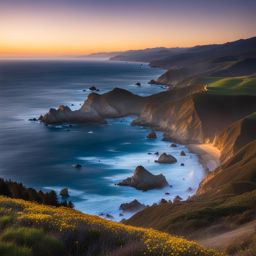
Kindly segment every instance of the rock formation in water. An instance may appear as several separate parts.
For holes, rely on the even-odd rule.
[[[135,199],[135,200],[132,201],[128,203],[125,203],[121,204],[119,209],[123,211],[129,211],[133,212],[134,211],[138,211],[144,209],[146,206],[145,205],[140,203],[139,201]]]
[[[50,109],[48,113],[40,117],[40,121],[41,121],[47,124],[62,123],[101,123],[105,122],[106,118],[113,118],[126,116],[133,115],[139,115],[145,103],[145,98],[135,95],[130,92],[126,90],[115,88],[110,92],[100,95],[96,93],[91,93],[87,99],[79,110],[72,111],[69,107],[61,105],[58,109]]]
[[[154,175],[148,171],[142,166],[137,166],[134,172],[133,176],[129,177],[122,181],[118,183],[118,185],[123,186],[130,186],[135,188],[139,190],[143,190],[144,191],[152,189],[161,188],[162,188],[169,185],[166,179],[162,174],[156,175]]]
[[[156,139],[157,137],[156,133],[153,131],[151,132],[147,135],[148,140],[149,139]]]
[[[173,156],[169,154],[164,153],[162,154],[161,154],[159,158],[157,158],[159,159],[154,161],[158,163],[169,164],[176,163],[177,161],[177,159]]]
[[[47,124],[64,123],[103,123],[105,122],[104,118],[100,116],[97,112],[93,111],[82,112],[81,110],[72,111],[69,107],[61,105],[58,109],[51,108],[48,113],[40,117],[40,121],[41,121]]]

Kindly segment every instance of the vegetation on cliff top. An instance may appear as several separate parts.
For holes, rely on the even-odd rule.
[[[194,255],[203,256],[221,255],[213,250],[204,249],[196,243],[192,242],[154,230],[133,227],[105,220],[95,216],[86,215],[72,209],[64,207],[54,207],[33,203],[18,199],[12,199],[4,197],[0,197],[0,254],[4,256],[53,255],[119,255],[125,256],[126,255],[153,255],[157,256],[164,255],[190,256]]]
[[[207,85],[208,93],[218,94],[233,95],[256,95],[256,77],[254,76],[243,76],[241,77],[209,77],[204,79],[204,81]]]

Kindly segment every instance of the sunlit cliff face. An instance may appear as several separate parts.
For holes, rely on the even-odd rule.
[[[0,56],[57,56],[83,54],[101,51],[113,51],[162,46],[170,47],[179,46],[188,46],[200,44],[217,43],[253,36],[255,31],[253,26],[255,22],[253,14],[253,1],[246,0],[226,1],[203,1],[199,0],[187,1],[169,1],[163,0],[150,2],[145,0],[128,2],[112,0],[106,1],[69,1],[64,0],[42,1],[33,1],[29,0],[19,1],[10,1],[0,0]]]

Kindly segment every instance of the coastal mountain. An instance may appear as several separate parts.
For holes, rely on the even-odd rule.
[[[205,238],[220,237],[233,230],[247,227],[247,223],[254,223],[255,219],[256,191],[256,164],[255,159],[256,151],[255,121],[256,105],[255,50],[256,38],[252,38],[219,45],[200,46],[187,49],[180,53],[167,55],[163,58],[156,60],[152,59],[151,65],[168,68],[167,72],[157,80],[171,86],[167,91],[145,97],[135,95],[125,90],[116,88],[112,91],[101,95],[92,93],[78,111],[69,110],[64,122],[91,122],[92,116],[94,121],[105,122],[109,118],[125,116],[136,116],[131,124],[146,126],[163,131],[165,140],[177,141],[184,144],[205,143],[210,143],[220,150],[220,166],[208,173],[202,181],[195,195],[185,201],[177,200],[147,207],[123,222],[130,225],[153,228],[173,234],[181,235],[189,239],[198,240],[201,244],[209,246],[216,246],[212,243],[204,243]],[[40,119],[46,123],[62,123],[64,107],[57,110],[52,110]],[[230,236],[225,242],[219,241],[218,248],[225,250],[235,250],[233,241]],[[248,243],[244,250],[252,250],[252,243]],[[249,238],[253,239],[254,233],[247,229]]]
[[[127,61],[146,62],[150,62],[159,60],[166,57],[167,56],[171,56],[182,53],[187,51],[187,48],[182,48],[176,47],[178,48],[171,48],[160,47],[156,48],[151,48],[140,50],[131,50],[124,52],[118,54],[113,56],[110,58],[111,60],[122,61]]]
[[[236,76],[251,75],[256,73],[255,65],[256,51],[256,37],[247,39],[243,39],[223,44],[205,45],[186,48],[155,49],[136,51],[129,51],[112,57],[113,60],[130,61],[142,61],[149,62],[151,66],[167,69],[166,73],[159,77],[156,82],[160,84],[166,84],[170,86],[185,86],[190,85],[195,78],[213,76],[217,77],[224,76]]]

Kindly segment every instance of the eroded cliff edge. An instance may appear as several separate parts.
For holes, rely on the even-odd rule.
[[[132,124],[147,126],[164,131],[166,139],[176,140],[185,144],[190,143],[214,142],[221,150],[226,143],[226,140],[232,140],[232,124],[249,115],[256,111],[256,96],[250,95],[217,95],[206,92],[203,86],[193,86],[168,91],[145,97],[138,96],[124,89],[116,88],[109,92],[101,95],[94,93],[90,94],[80,109],[72,112],[68,107],[60,106],[57,110],[51,109],[48,113],[41,117],[41,121],[48,124],[57,123],[103,122],[107,119],[128,116],[136,116]],[[226,137],[225,132],[231,135]],[[232,153],[232,149],[227,151]]]

